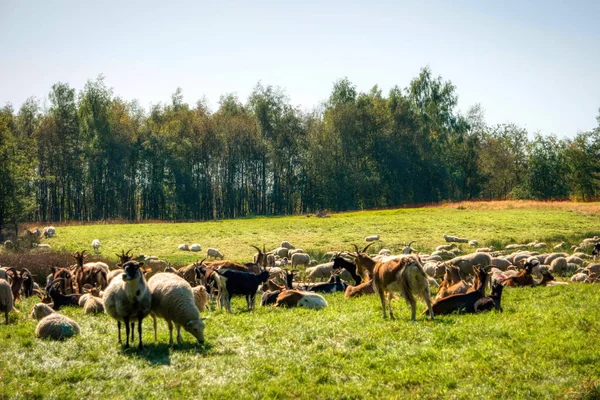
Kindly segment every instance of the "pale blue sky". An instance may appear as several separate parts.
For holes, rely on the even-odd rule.
[[[488,124],[515,122],[533,132],[553,133],[563,137],[594,128],[600,104],[600,1],[381,1],[358,2],[344,1],[215,1],[211,2],[117,1],[0,1],[0,105],[10,101],[17,109],[28,96],[45,98],[53,82],[67,82],[79,90],[87,80],[102,73],[116,94],[127,100],[138,99],[143,106],[167,101],[178,86],[182,87],[185,101],[192,104],[205,95],[214,110],[222,93],[236,92],[244,102],[257,81],[284,88],[293,104],[307,110],[328,98],[334,81],[346,75],[363,92],[378,84],[385,93],[395,84],[405,88],[422,67],[429,65],[434,73],[452,81],[458,88],[460,110],[465,111],[474,103],[482,103]]]

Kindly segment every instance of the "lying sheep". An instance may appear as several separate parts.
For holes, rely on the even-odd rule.
[[[179,250],[184,251],[190,251],[190,248],[188,244],[179,244],[178,247]]]
[[[104,305],[102,299],[99,298],[94,296],[89,296],[83,306],[84,313],[87,314],[94,314],[103,313],[104,311]]]
[[[38,303],[33,307],[31,316],[39,321],[36,327],[35,333],[37,337],[45,339],[62,340],[80,334],[80,327],[75,321],[59,313],[57,313],[47,305],[42,303]]]
[[[441,245],[437,246],[435,250],[438,251],[449,251],[457,247],[456,244],[453,243],[449,245]]]
[[[4,312],[6,325],[8,325],[9,317],[9,312],[13,310],[14,305],[14,301],[12,293],[11,287],[8,282],[4,279],[0,279],[0,312]]]
[[[201,345],[204,341],[204,331],[205,325],[199,313],[191,286],[182,278],[174,274],[168,273],[157,273],[148,280],[148,288],[151,294],[151,315],[154,321],[154,330],[155,342],[157,339],[157,330],[156,317],[160,317],[166,320],[169,328],[170,339],[168,344],[173,345],[173,322],[177,331],[177,341],[179,345],[183,342],[180,330],[182,327],[194,336]]]
[[[223,260],[224,258],[224,256],[218,249],[214,248],[208,248],[207,251],[207,258],[210,259],[218,259]]]
[[[280,247],[273,250],[273,254],[281,258],[288,257],[289,255],[289,249],[285,247]]]
[[[479,244],[477,240],[472,240],[468,242],[468,245],[472,247],[477,247]]]
[[[567,245],[566,242],[562,241],[564,242],[562,242],[558,244],[553,247],[554,250],[559,250],[565,248],[566,248]]]
[[[372,242],[376,241],[380,239],[380,235],[379,234],[377,235],[373,235],[365,237],[365,241],[368,242]]]
[[[584,272],[580,272],[582,273],[577,273],[572,276],[571,279],[572,282],[588,283],[591,282],[590,278],[588,274]]]
[[[201,245],[199,244],[193,244],[189,246],[189,250],[193,252],[197,252],[201,251]]]

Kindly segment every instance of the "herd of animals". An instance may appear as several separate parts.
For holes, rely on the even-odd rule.
[[[173,344],[173,324],[176,329],[178,345],[182,343],[181,328],[193,335],[200,344],[204,342],[205,319],[199,314],[217,306],[231,312],[231,297],[245,296],[248,310],[254,309],[256,293],[261,292],[261,306],[302,307],[319,310],[329,305],[321,293],[344,292],[346,298],[375,294],[379,296],[384,318],[395,318],[390,301],[398,294],[411,306],[411,318],[416,320],[416,298],[420,298],[428,308],[423,312],[431,317],[459,312],[476,313],[495,309],[502,312],[501,298],[504,287],[529,286],[546,286],[568,284],[554,280],[554,274],[574,273],[571,282],[600,282],[600,263],[593,262],[600,253],[600,237],[586,238],[570,255],[561,251],[565,244],[556,245],[551,253],[539,253],[548,245],[538,242],[508,245],[502,252],[492,248],[479,248],[473,253],[462,255],[462,251],[454,242],[477,246],[478,242],[444,234],[444,240],[451,244],[441,245],[431,254],[417,253],[408,243],[397,256],[384,248],[375,254],[366,253],[380,235],[366,237],[367,245],[361,249],[354,244],[354,251],[329,252],[329,262],[310,267],[310,256],[286,241],[272,251],[253,246],[257,251],[252,261],[244,264],[225,259],[220,251],[210,248],[205,259],[177,269],[156,257],[140,255],[135,258],[131,250],[117,254],[119,262],[112,270],[106,263],[95,261],[87,262],[86,250],[73,253],[75,264],[51,267],[43,290],[34,280],[34,275],[25,268],[0,267],[0,312],[5,313],[5,322],[9,325],[9,312],[18,310],[13,305],[24,297],[40,296],[41,301],[31,309],[31,316],[39,321],[35,331],[37,337],[61,340],[80,333],[79,324],[57,311],[66,306],[82,307],[85,314],[106,313],[117,322],[118,340],[122,344],[121,329],[124,324],[126,349],[135,339],[135,327],[137,323],[138,348],[142,349],[142,321],[148,316],[152,316],[155,341],[157,337],[157,317],[166,320],[170,337],[169,343]],[[91,245],[97,252],[100,244],[96,239]],[[437,288],[435,298],[431,298],[430,287]],[[180,250],[189,251],[189,245],[179,245]],[[308,267],[303,271],[297,270],[299,266]],[[491,287],[490,295],[486,296],[487,287]]]

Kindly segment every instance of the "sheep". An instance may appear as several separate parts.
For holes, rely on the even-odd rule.
[[[477,248],[476,251],[476,253],[490,253],[495,251],[495,248],[492,246],[488,247],[482,248]]]
[[[224,256],[218,249],[214,248],[207,248],[207,258],[212,259],[218,259],[223,260],[224,258]]]
[[[304,251],[305,250],[297,248],[299,249],[293,249],[288,251],[288,256],[291,257],[294,255],[292,254],[300,253],[304,253]]]
[[[56,231],[55,227],[51,226],[49,226],[43,228],[43,234],[45,238],[51,238],[55,236]]]
[[[9,322],[9,312],[13,310],[14,304],[13,296],[12,292],[11,287],[7,281],[3,279],[0,279],[0,312],[4,312],[5,316],[5,322],[7,326]]]
[[[445,251],[449,251],[457,247],[456,244],[453,243],[449,245],[441,245],[437,246],[435,250],[438,251],[444,250]]]
[[[477,247],[479,244],[477,240],[470,240],[468,243],[469,246],[473,247]]]
[[[274,254],[280,257],[280,258],[289,257],[289,249],[285,247],[280,247],[273,250],[273,254]]]
[[[329,278],[333,272],[335,261],[334,262],[330,262],[322,264],[312,267],[306,268],[305,272],[307,281],[313,282],[317,279]]]
[[[387,249],[383,248],[385,249],[381,249],[378,253],[378,255],[386,256],[390,256],[391,254],[391,250]]]
[[[94,296],[89,296],[83,306],[84,313],[87,314],[94,314],[103,313],[104,311],[104,305],[102,299],[99,298]]]
[[[444,233],[443,237],[446,242],[469,243],[468,242],[470,241],[466,238],[461,238],[456,236],[446,235]]]
[[[193,244],[189,246],[189,250],[193,252],[197,252],[201,251],[201,245],[199,244]]]
[[[492,265],[501,270],[504,271],[510,266],[512,265],[511,262],[504,258],[492,257],[491,262]]]
[[[457,256],[453,253],[449,251],[445,250],[436,250],[438,251],[434,251],[431,255],[434,257],[440,257],[442,261],[443,260],[448,260],[453,258]]]
[[[591,282],[590,278],[586,270],[583,272],[574,274],[571,278],[571,281],[574,282],[578,282],[587,283]]]
[[[153,319],[155,342],[157,339],[157,329],[156,318],[159,317],[166,320],[169,328],[170,339],[168,344],[173,345],[173,322],[177,331],[177,343],[182,345],[181,327],[194,336],[201,345],[204,341],[204,331],[205,325],[197,307],[195,301],[191,286],[182,278],[176,275],[168,273],[157,273],[148,280],[148,288],[151,294],[151,315]]]
[[[34,247],[41,250],[46,250],[51,249],[51,245],[49,244],[39,244],[33,243]]]
[[[553,253],[546,256],[544,262],[542,263],[546,264],[551,265],[552,261],[558,258],[565,258],[569,256],[567,253]]]
[[[35,333],[38,338],[57,340],[62,340],[80,334],[80,327],[75,321],[61,314],[57,313],[47,305],[42,303],[39,303],[33,306],[31,316],[39,321],[36,327]]]
[[[289,249],[287,250],[292,250],[296,248],[289,242],[287,241],[282,241],[280,247],[285,248]]]
[[[203,285],[199,285],[192,288],[193,293],[196,306],[198,308],[199,312],[203,312],[206,310],[206,306],[208,302],[208,293],[206,289]]]
[[[450,263],[459,267],[462,276],[467,276],[473,274],[473,266],[478,265],[487,266],[492,264],[492,259],[489,254],[480,252],[481,253],[473,253],[450,260]]]
[[[100,241],[98,239],[94,239],[91,245],[95,252],[98,252],[101,245]]]
[[[553,247],[553,250],[559,250],[565,248],[567,245],[567,243],[563,241],[564,242],[562,242],[558,244]]]
[[[119,344],[121,341],[121,322],[125,322],[126,340],[125,348],[129,347],[130,322],[133,318],[137,318],[138,325],[139,349],[143,349],[142,336],[142,320],[151,312],[151,296],[147,286],[145,278],[141,268],[143,264],[135,261],[129,261],[123,265],[123,273],[115,277],[104,293],[104,303],[105,311],[108,315],[117,320]]]
[[[581,265],[579,266],[583,265],[583,259],[579,258],[581,257],[574,256],[570,256],[566,258],[567,263]]]
[[[561,274],[567,271],[568,265],[566,258],[562,257],[558,257],[554,259],[553,259],[551,263],[550,264],[550,271],[551,271],[557,274]]]
[[[275,307],[302,307],[310,309],[320,310],[328,305],[325,299],[321,296],[315,293],[305,292],[293,289],[291,290],[287,290],[279,294],[276,300]]]
[[[179,244],[178,247],[179,250],[184,251],[190,251],[190,248],[188,244]]]
[[[380,235],[378,234],[376,235],[372,235],[365,237],[365,241],[367,242],[371,242],[378,241],[380,239]]]
[[[100,296],[100,292],[97,287],[93,287],[90,285],[85,285],[84,288],[87,292],[79,297],[78,304],[79,306],[83,308],[88,298],[93,296],[99,298]]]
[[[383,262],[374,260],[363,252],[372,244],[369,244],[360,252],[355,244],[356,255],[352,254],[356,260],[357,266],[368,271],[373,277],[375,287],[380,297],[384,319],[387,318],[386,309],[385,292],[387,291],[388,306],[391,320],[395,318],[394,317],[390,302],[394,292],[399,293],[411,306],[411,319],[416,320],[416,302],[414,298],[414,293],[417,293],[426,303],[430,309],[431,304],[429,288],[424,271],[419,258],[415,255],[404,255],[392,260]],[[433,318],[433,313],[429,313],[432,320]]]
[[[512,250],[523,249],[527,249],[528,247],[528,245],[524,244],[510,244],[506,246],[505,245],[505,250]]]
[[[297,253],[292,255],[291,260],[292,264],[292,268],[296,268],[298,265],[302,265],[307,266],[310,262],[310,255],[309,255],[305,253]]]
[[[423,265],[425,271],[428,276],[431,276],[435,278],[441,278],[444,276],[445,272],[445,264],[440,262],[430,261],[426,261]]]

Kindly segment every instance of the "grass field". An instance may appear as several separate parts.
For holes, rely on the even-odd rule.
[[[191,335],[184,333],[185,345],[169,348],[166,323],[159,322],[159,342],[154,344],[150,319],[144,320],[146,350],[124,350],[117,343],[116,323],[105,315],[87,316],[80,309],[68,308],[63,312],[80,323],[83,335],[61,343],[38,340],[34,335],[35,323],[27,314],[34,302],[32,298],[19,305],[20,314],[12,313],[9,326],[0,323],[0,398],[77,398],[332,398],[513,398],[600,398],[600,348],[596,345],[600,334],[600,285],[571,284],[567,286],[530,288],[506,288],[502,298],[504,313],[444,316],[431,321],[421,316],[411,323],[409,307],[402,301],[392,302],[398,320],[382,320],[379,300],[373,296],[347,300],[341,294],[325,295],[330,307],[320,310],[260,308],[248,313],[240,299],[233,301],[233,314],[210,312],[203,347],[194,346]],[[598,212],[564,207],[507,207],[464,204],[450,207],[392,210],[338,214],[326,219],[300,217],[260,218],[207,223],[59,226],[57,237],[48,241],[56,249],[87,249],[92,239],[100,238],[104,255],[130,248],[180,263],[194,260],[197,256],[175,250],[179,242],[195,242],[219,248],[232,258],[247,262],[254,251],[246,245],[258,243],[274,247],[283,239],[316,253],[336,249],[348,249],[368,234],[381,233],[384,247],[397,247],[404,241],[417,240],[417,248],[427,252],[440,243],[443,232],[477,239],[484,245],[535,240],[576,243],[600,231]]]

